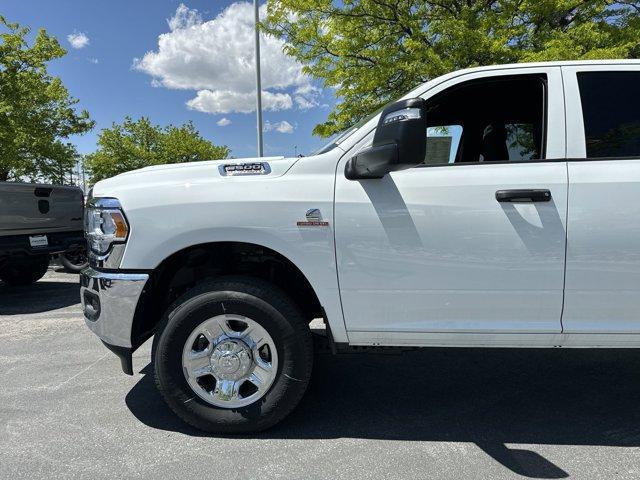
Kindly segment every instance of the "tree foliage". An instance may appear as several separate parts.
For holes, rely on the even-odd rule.
[[[227,146],[217,146],[202,137],[190,121],[178,127],[171,125],[164,127],[152,124],[148,118],[143,117],[134,121],[128,116],[122,124],[113,124],[111,128],[103,129],[98,138],[98,151],[86,156],[86,165],[91,174],[91,182],[95,182],[124,172],[149,166],[171,163],[178,163],[227,158],[229,151]]]
[[[327,136],[343,130],[389,101],[400,96],[425,81],[457,69],[484,65],[533,61],[614,58],[637,58],[640,51],[640,1],[576,0],[344,0],[269,0],[267,17],[262,26],[269,32],[283,39],[287,44],[286,51],[304,64],[307,73],[323,80],[325,87],[333,87],[340,101],[324,123],[316,126],[314,133]]]
[[[37,179],[63,183],[65,174],[72,168],[78,156],[75,146],[66,141],[71,135],[82,134],[94,127],[86,111],[76,112],[75,107],[79,101],[71,97],[59,78],[48,75],[46,62],[65,56],[66,52],[54,37],[49,36],[44,29],[39,30],[30,46],[27,40],[30,30],[15,23],[9,23],[0,15],[0,97],[0,180]]]

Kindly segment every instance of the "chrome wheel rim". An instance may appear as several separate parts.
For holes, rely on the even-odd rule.
[[[241,315],[223,314],[206,320],[193,330],[184,345],[182,356],[182,366],[185,377],[190,387],[198,396],[211,405],[226,408],[239,408],[250,404],[260,399],[268,390],[273,383],[277,374],[278,360],[276,347],[270,335],[260,324],[249,318]]]

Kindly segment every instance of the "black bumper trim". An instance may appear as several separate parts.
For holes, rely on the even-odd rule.
[[[112,345],[102,341],[103,344],[120,358],[122,371],[128,375],[133,375],[133,371],[132,358],[133,349],[131,348]]]

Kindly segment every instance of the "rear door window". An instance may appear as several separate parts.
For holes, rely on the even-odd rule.
[[[640,72],[630,71],[621,71],[605,72],[577,72],[583,115],[587,158],[598,158],[617,157],[640,158]]]

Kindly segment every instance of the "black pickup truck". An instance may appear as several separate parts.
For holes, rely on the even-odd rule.
[[[76,187],[54,185],[0,182],[0,280],[9,285],[27,285],[37,281],[46,273],[51,255],[84,248],[83,221],[84,198],[82,190]]]

